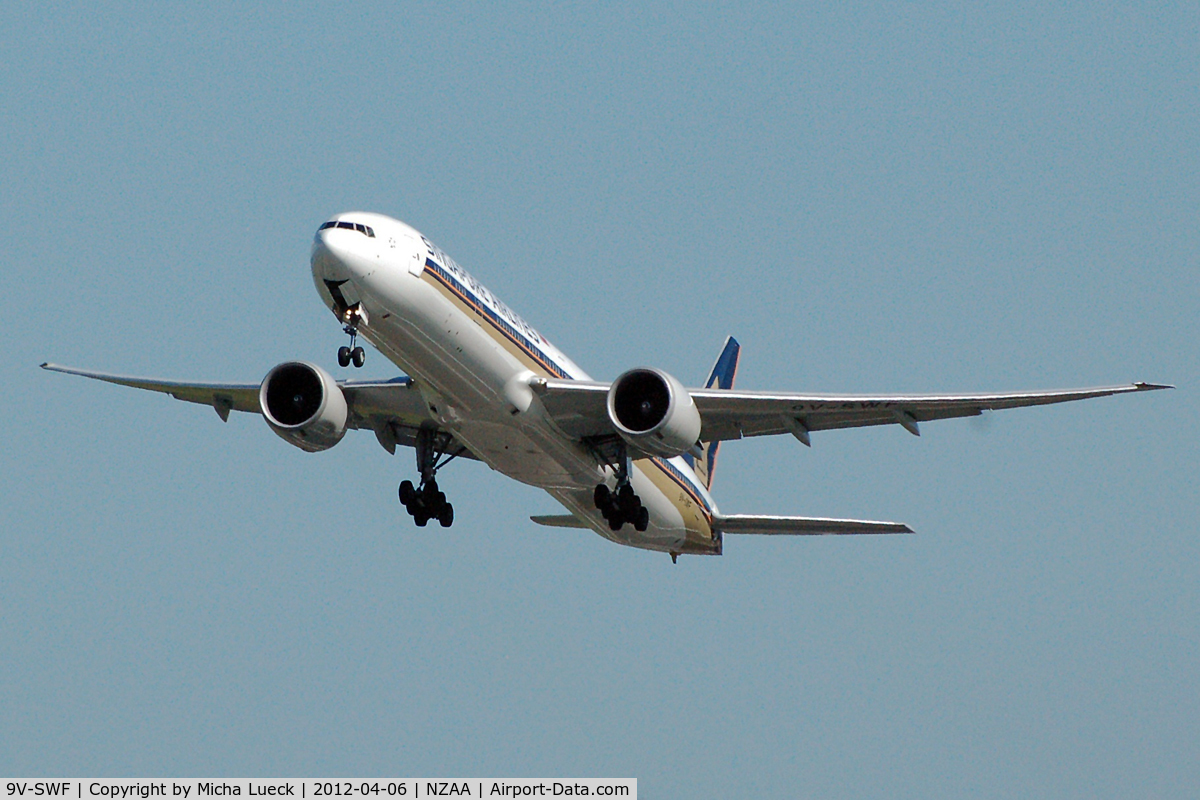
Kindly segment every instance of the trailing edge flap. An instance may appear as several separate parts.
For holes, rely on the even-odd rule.
[[[576,517],[569,514],[562,515],[536,515],[529,517],[533,522],[537,524],[550,527],[571,528],[585,529],[589,527]]]
[[[758,515],[731,515],[713,518],[713,529],[725,534],[790,535],[844,535],[869,534],[914,533],[907,525],[893,522]]]

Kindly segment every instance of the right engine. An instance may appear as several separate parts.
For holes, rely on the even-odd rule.
[[[272,369],[263,380],[259,394],[260,407],[264,418],[273,431],[286,441],[308,452],[318,452],[328,449],[338,443],[344,436],[348,417],[348,409],[345,397],[333,377],[318,366],[305,362],[285,362]]]
[[[637,368],[625,372],[612,383],[607,398],[608,415],[617,432],[636,452],[665,457],[677,456],[687,452],[696,445],[702,428],[702,420],[691,396],[678,380],[661,370],[646,368]]]

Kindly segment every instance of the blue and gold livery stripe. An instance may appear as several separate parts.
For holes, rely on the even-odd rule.
[[[711,523],[712,515],[712,509],[685,474],[667,460],[659,458],[650,458],[650,462],[675,483],[702,509],[707,520]]]
[[[553,377],[569,379],[573,377],[560,367],[544,352],[494,310],[484,303],[454,276],[431,258],[426,258],[426,271],[500,333]]]

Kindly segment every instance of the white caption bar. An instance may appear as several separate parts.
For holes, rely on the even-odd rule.
[[[344,779],[340,780],[290,779],[75,779],[56,780],[0,778],[3,799],[62,800],[146,800],[152,798],[170,798],[177,800],[220,797],[298,798],[302,800],[337,798],[364,798],[371,800],[453,797],[466,798],[596,797],[637,800],[637,779],[412,779]]]

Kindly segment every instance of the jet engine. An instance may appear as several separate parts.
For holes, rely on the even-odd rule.
[[[607,398],[608,415],[616,430],[633,450],[650,455],[665,457],[679,456],[697,445],[701,429],[701,417],[690,395],[678,380],[662,371],[648,368],[637,368],[625,372],[612,383]]]
[[[316,365],[305,362],[285,362],[274,367],[263,380],[259,393],[259,403],[264,418],[273,431],[286,441],[308,452],[318,452],[328,449],[338,443],[345,435],[348,409],[344,394],[331,375]]]

